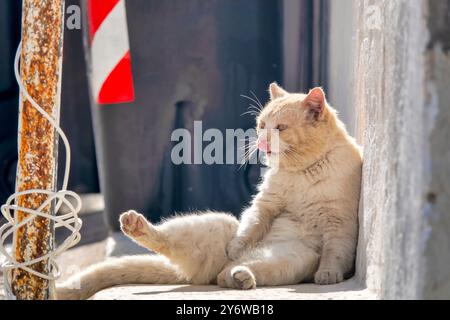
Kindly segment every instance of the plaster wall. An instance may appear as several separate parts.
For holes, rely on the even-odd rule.
[[[448,0],[378,0],[357,0],[356,5],[356,30],[354,106],[357,123],[356,131],[364,145],[364,160],[357,267],[357,277],[381,298],[450,298],[450,234],[449,199],[450,157],[449,153],[450,121],[450,59],[444,40],[434,35],[449,26]],[[436,20],[441,21],[439,26],[433,25]]]

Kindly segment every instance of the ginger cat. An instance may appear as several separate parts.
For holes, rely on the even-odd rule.
[[[269,168],[250,207],[243,212],[240,222],[230,215],[214,212],[193,214],[174,218],[156,226],[148,222],[144,216],[133,211],[125,212],[120,218],[123,232],[140,245],[158,254],[154,255],[113,258],[93,266],[59,286],[56,293],[60,299],[84,299],[105,288],[123,284],[217,284],[222,287],[241,289],[251,289],[257,286],[289,285],[312,281],[322,285],[339,283],[353,272],[358,229],[357,212],[359,200],[362,159],[360,149],[337,117],[335,110],[329,106],[322,88],[315,88],[308,94],[290,94],[274,83],[269,88],[271,100],[261,111],[257,118],[258,148],[267,153]],[[80,283],[80,289],[71,289],[72,283]],[[278,139],[274,144],[274,131]]]

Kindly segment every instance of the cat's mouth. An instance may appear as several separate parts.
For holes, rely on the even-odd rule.
[[[275,156],[279,155],[279,153],[271,151],[267,151],[266,154],[268,156]]]

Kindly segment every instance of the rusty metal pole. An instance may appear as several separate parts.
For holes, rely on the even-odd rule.
[[[64,14],[64,0],[23,0],[22,17],[22,42],[20,71],[23,84],[30,95],[45,111],[59,122],[59,113],[62,61]],[[16,182],[16,192],[34,189],[55,191],[57,171],[57,155],[58,137],[55,129],[21,94],[19,112],[19,157]],[[51,251],[54,245],[54,226],[48,219],[41,217],[36,217],[18,230],[14,235],[13,246],[15,256],[18,262],[30,261]],[[17,299],[50,299],[50,281],[39,277],[21,269],[12,269],[11,289]],[[49,195],[35,194],[19,196],[17,206],[36,209],[47,199]],[[49,267],[48,261],[44,260],[31,266],[32,269],[47,275]],[[26,212],[17,211],[16,216],[16,221],[21,222],[29,216]],[[54,206],[47,206],[43,211],[54,215]]]

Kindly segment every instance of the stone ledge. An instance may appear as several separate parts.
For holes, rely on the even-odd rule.
[[[359,300],[372,299],[376,299],[376,296],[361,286],[356,279],[351,279],[343,283],[337,285],[327,286],[320,286],[313,284],[304,284],[292,286],[258,288],[255,290],[246,291],[226,289],[215,286],[175,285],[133,285],[116,287],[104,290],[95,295],[90,299],[99,300],[323,300],[350,300],[355,299]],[[149,251],[139,247],[121,233],[115,233],[106,241],[105,250],[107,256],[120,256],[126,254],[142,254]],[[93,246],[89,249],[83,251],[84,257],[89,250],[93,250],[96,246]]]
[[[369,300],[376,299],[376,296],[371,293],[366,289],[359,286],[356,280],[351,280],[337,285],[327,286],[320,286],[312,284],[306,284],[291,286],[258,288],[254,290],[245,291],[225,289],[214,286],[174,285],[142,285],[124,286],[116,287],[104,290],[95,295],[90,299],[97,300]]]

